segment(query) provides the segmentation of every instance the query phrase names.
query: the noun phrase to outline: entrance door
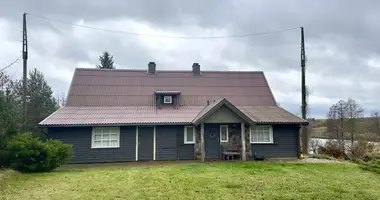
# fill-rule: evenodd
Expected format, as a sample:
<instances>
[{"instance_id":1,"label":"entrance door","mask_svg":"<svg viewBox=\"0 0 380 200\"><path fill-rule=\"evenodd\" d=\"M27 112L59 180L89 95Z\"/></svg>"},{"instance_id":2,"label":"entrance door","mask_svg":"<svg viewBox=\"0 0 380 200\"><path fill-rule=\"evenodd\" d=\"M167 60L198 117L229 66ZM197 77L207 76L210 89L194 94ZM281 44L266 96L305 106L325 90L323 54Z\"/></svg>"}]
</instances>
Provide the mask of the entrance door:
<instances>
[{"instance_id":1,"label":"entrance door","mask_svg":"<svg viewBox=\"0 0 380 200\"><path fill-rule=\"evenodd\" d=\"M145 161L149 160L153 160L153 147L154 127L138 127L138 160L141 161L145 160Z\"/></svg>"},{"instance_id":2,"label":"entrance door","mask_svg":"<svg viewBox=\"0 0 380 200\"><path fill-rule=\"evenodd\" d=\"M221 157L220 147L219 130L219 125L215 124L205 124L204 136L205 142L205 157L209 159L220 159Z\"/></svg>"}]
</instances>

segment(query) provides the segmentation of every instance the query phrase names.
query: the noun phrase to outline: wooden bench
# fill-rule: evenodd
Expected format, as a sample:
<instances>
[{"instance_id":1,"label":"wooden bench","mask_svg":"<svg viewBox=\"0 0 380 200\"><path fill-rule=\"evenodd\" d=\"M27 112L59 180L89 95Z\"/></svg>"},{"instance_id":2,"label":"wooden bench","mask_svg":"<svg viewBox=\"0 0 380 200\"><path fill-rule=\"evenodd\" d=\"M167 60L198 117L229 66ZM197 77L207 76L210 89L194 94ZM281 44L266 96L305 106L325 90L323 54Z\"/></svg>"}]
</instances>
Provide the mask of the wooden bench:
<instances>
[{"instance_id":1,"label":"wooden bench","mask_svg":"<svg viewBox=\"0 0 380 200\"><path fill-rule=\"evenodd\" d=\"M238 146L236 145L231 144L227 144L227 145L222 146L222 160L234 160L238 157L239 159L241 156L241 152Z\"/></svg>"}]
</instances>

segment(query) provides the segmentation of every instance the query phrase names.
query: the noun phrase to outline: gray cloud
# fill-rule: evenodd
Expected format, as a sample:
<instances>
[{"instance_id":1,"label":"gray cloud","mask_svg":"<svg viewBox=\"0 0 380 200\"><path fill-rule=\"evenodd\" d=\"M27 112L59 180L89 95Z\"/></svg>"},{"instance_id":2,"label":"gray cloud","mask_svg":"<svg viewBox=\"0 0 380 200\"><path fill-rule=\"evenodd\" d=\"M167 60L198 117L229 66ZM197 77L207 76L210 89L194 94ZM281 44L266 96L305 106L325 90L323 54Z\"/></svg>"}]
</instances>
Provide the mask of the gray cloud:
<instances>
[{"instance_id":1,"label":"gray cloud","mask_svg":"<svg viewBox=\"0 0 380 200\"><path fill-rule=\"evenodd\" d=\"M5 39L11 41L20 41L21 13L28 12L64 21L75 22L79 20L119 30L107 22L119 22L126 19L147 25L155 30L177 33L179 35L189 34L194 36L207 35L209 30L218 35L268 31L286 28L305 26L308 63L308 84L315 99L326 98L332 100L350 97L360 100L366 109L379 109L375 102L380 98L380 86L375 84L380 74L380 69L368 66L368 59L380 57L380 28L376 25L380 19L380 2L375 0L362 2L352 0L322 1L303 1L299 0L279 1L270 0L262 1L239 0L235 1L200 1L178 1L174 0L156 1L133 1L117 0L110 2L95 0L69 1L65 0L50 1L45 0L35 1L24 0L20 1L10 1L0 8L0 18L9 22L9 33ZM95 31L82 37L77 36L77 28L43 20L29 15L28 20L31 47L40 58L44 55L51 57L45 62L35 61L41 69L46 69L54 65L68 72L84 63L89 66L96 65L99 54L106 49L114 54L116 64L121 67L132 68L145 68L148 61L156 61L160 69L189 69L192 62L200 62L203 69L222 70L251 67L256 70L262 70L270 74L283 73L288 78L268 77L275 95L299 93L299 74L295 73L300 70L299 29L285 32L238 39L216 40L209 42L168 40L163 43L163 48L151 48L138 37ZM324 116L330 103L310 102L313 116ZM296 99L291 102L281 100L284 106L297 114L299 107L299 98L289 97L285 99ZM63 79L58 81L53 77L46 77L52 81L53 89L62 92ZM164 48L173 42L177 44L172 48ZM215 49L206 49L212 45L216 45ZM218 42L226 44L218 47Z\"/></svg>"}]
</instances>

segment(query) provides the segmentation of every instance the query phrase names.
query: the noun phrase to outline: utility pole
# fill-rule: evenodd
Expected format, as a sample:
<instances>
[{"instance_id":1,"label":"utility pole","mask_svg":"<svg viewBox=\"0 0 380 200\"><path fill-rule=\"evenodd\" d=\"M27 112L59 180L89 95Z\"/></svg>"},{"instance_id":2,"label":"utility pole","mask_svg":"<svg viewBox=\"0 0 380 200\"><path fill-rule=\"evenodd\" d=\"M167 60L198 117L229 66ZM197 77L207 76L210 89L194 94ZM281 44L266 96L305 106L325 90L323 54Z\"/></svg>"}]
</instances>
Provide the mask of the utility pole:
<instances>
[{"instance_id":1,"label":"utility pole","mask_svg":"<svg viewBox=\"0 0 380 200\"><path fill-rule=\"evenodd\" d=\"M305 73L306 57L305 53L304 34L304 29L305 28L301 27L301 88L302 104L301 108L302 116L303 119L307 120L307 105L306 98L307 94L306 87ZM306 154L308 153L308 133L307 126L302 125L302 145L303 153Z\"/></svg>"},{"instance_id":2,"label":"utility pole","mask_svg":"<svg viewBox=\"0 0 380 200\"><path fill-rule=\"evenodd\" d=\"M23 44L22 48L23 66L23 92L22 96L23 108L23 122L24 120L23 126L23 130L26 131L27 127L27 104L26 100L27 90L27 67L28 51L27 34L26 17L27 13L24 13L23 16Z\"/></svg>"}]
</instances>

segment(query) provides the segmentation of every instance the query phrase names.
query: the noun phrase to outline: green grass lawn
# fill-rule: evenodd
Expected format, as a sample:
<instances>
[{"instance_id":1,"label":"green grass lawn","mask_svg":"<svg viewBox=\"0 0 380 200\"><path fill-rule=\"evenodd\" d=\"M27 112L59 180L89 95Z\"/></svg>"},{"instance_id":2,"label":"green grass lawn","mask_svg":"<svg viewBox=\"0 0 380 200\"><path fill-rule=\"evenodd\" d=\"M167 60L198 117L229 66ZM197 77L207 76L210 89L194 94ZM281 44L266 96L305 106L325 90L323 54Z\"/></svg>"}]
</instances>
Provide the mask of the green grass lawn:
<instances>
[{"instance_id":1,"label":"green grass lawn","mask_svg":"<svg viewBox=\"0 0 380 200\"><path fill-rule=\"evenodd\" d=\"M355 164L294 164L288 163L284 164L276 163L215 163L213 164L186 164L162 166L128 166L110 167L70 170L64 170L50 173L28 174L16 174L0 185L0 199L71 199L177 199L288 199L380 199L380 175L361 170Z\"/></svg>"}]
</instances>

